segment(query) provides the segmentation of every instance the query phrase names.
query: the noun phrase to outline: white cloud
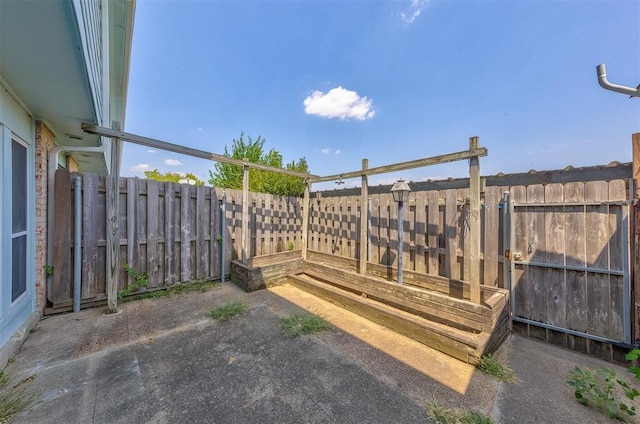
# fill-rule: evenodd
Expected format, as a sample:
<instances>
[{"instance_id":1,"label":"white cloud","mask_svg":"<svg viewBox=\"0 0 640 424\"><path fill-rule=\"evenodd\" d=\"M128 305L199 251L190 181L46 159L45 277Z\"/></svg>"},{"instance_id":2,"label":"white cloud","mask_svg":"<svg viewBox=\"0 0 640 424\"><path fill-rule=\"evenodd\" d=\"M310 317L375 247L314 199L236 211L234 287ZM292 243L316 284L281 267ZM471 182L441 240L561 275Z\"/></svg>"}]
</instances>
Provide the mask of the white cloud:
<instances>
[{"instance_id":1,"label":"white cloud","mask_svg":"<svg viewBox=\"0 0 640 424\"><path fill-rule=\"evenodd\" d=\"M150 169L150 165L148 164L138 164L130 167L131 172L138 173L140 173L146 171Z\"/></svg>"},{"instance_id":2,"label":"white cloud","mask_svg":"<svg viewBox=\"0 0 640 424\"><path fill-rule=\"evenodd\" d=\"M145 152L152 154L158 153L157 152L157 151L152 149L149 149Z\"/></svg>"},{"instance_id":3,"label":"white cloud","mask_svg":"<svg viewBox=\"0 0 640 424\"><path fill-rule=\"evenodd\" d=\"M401 19L407 23L411 24L416 20L421 13L424 8L428 6L430 0L412 0L410 5L402 12L400 14Z\"/></svg>"},{"instance_id":4,"label":"white cloud","mask_svg":"<svg viewBox=\"0 0 640 424\"><path fill-rule=\"evenodd\" d=\"M325 148L321 149L321 151L323 154L327 154L331 152L331 149L329 148Z\"/></svg>"},{"instance_id":5,"label":"white cloud","mask_svg":"<svg viewBox=\"0 0 640 424\"><path fill-rule=\"evenodd\" d=\"M165 162L165 164L172 166L176 166L183 165L183 163L178 160L174 159L166 159Z\"/></svg>"},{"instance_id":6,"label":"white cloud","mask_svg":"<svg viewBox=\"0 0 640 424\"><path fill-rule=\"evenodd\" d=\"M334 153L337 155L341 153L341 150L339 149L337 149Z\"/></svg>"},{"instance_id":7,"label":"white cloud","mask_svg":"<svg viewBox=\"0 0 640 424\"><path fill-rule=\"evenodd\" d=\"M373 101L365 97L360 97L357 92L348 90L342 87L337 87L330 90L326 93L319 91L315 91L304 100L305 114L314 115L326 118L337 118L344 120L352 118L360 120L370 119L375 116L375 111L372 106Z\"/></svg>"}]
</instances>

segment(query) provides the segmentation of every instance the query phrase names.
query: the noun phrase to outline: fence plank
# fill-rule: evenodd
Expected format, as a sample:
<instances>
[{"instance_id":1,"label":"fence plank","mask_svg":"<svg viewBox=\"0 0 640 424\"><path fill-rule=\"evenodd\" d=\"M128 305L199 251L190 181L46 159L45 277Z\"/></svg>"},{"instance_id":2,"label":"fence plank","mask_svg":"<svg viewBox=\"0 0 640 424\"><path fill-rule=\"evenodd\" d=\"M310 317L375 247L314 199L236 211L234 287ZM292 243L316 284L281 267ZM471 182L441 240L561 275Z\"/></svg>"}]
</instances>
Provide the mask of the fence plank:
<instances>
[{"instance_id":1,"label":"fence plank","mask_svg":"<svg viewBox=\"0 0 640 424\"><path fill-rule=\"evenodd\" d=\"M349 197L348 212L348 219L349 229L348 236L349 253L351 258L357 258L359 254L358 250L359 242L359 226L357 225L359 222L358 206L359 200L357 197L351 196Z\"/></svg>"},{"instance_id":2,"label":"fence plank","mask_svg":"<svg viewBox=\"0 0 640 424\"><path fill-rule=\"evenodd\" d=\"M565 247L567 253L565 260L567 265L585 267L585 253L586 249L585 244L584 211L584 206L565 206L565 212L566 216ZM575 201L579 202L584 201L584 183L578 182L566 184L564 189L565 193L565 199L573 199L568 201Z\"/></svg>"},{"instance_id":3,"label":"fence plank","mask_svg":"<svg viewBox=\"0 0 640 424\"><path fill-rule=\"evenodd\" d=\"M427 273L427 245L426 241L427 237L427 198L423 195L416 195L415 204L415 221L414 225L415 243L415 271L421 273Z\"/></svg>"},{"instance_id":4,"label":"fence plank","mask_svg":"<svg viewBox=\"0 0 640 424\"><path fill-rule=\"evenodd\" d=\"M302 249L303 239L302 235L303 227L304 214L309 212L307 207L305 211L304 204L304 198L296 198L294 203L295 207L294 237L295 249Z\"/></svg>"},{"instance_id":5,"label":"fence plank","mask_svg":"<svg viewBox=\"0 0 640 424\"><path fill-rule=\"evenodd\" d=\"M189 186L185 184L180 186L180 249L181 253L180 258L180 282L190 281L191 269L191 221L190 217L191 203Z\"/></svg>"},{"instance_id":6,"label":"fence plank","mask_svg":"<svg viewBox=\"0 0 640 424\"><path fill-rule=\"evenodd\" d=\"M513 275L513 289L515 292L515 315L521 317L532 318L528 300L530 295L534 291L528 275L529 267L526 265L515 265ZM528 210L523 207L514 209L519 212L514 214L512 223L515 234L515 245L511 246L512 254L520 253L526 250L525 246L527 234L527 220ZM526 186L513 186L511 189L511 199L514 203L522 205L526 203Z\"/></svg>"},{"instance_id":7,"label":"fence plank","mask_svg":"<svg viewBox=\"0 0 640 424\"><path fill-rule=\"evenodd\" d=\"M382 194L380 197L380 247L381 263L388 266L394 266L395 250L397 242L397 225L395 221L395 215L392 215L392 206L394 203L390 194Z\"/></svg>"},{"instance_id":8,"label":"fence plank","mask_svg":"<svg viewBox=\"0 0 640 424\"><path fill-rule=\"evenodd\" d=\"M139 255L138 262L140 270L148 275L147 264L148 263L147 256L147 220L148 216L147 205L147 197L148 193L147 184L148 180L144 179L137 179L138 188L137 189L139 194L136 199L137 205L136 228L139 250Z\"/></svg>"},{"instance_id":9,"label":"fence plank","mask_svg":"<svg viewBox=\"0 0 640 424\"><path fill-rule=\"evenodd\" d=\"M445 257L445 276L456 279L460 279L460 274L457 259L458 235L458 217L459 217L457 209L457 191L454 189L450 189L445 191L445 221L444 219L445 248L446 252Z\"/></svg>"},{"instance_id":10,"label":"fence plank","mask_svg":"<svg viewBox=\"0 0 640 424\"><path fill-rule=\"evenodd\" d=\"M370 262L377 264L381 263L380 260L380 220L379 195L371 195L371 230L371 241L370 239L371 247L371 255Z\"/></svg>"},{"instance_id":11,"label":"fence plank","mask_svg":"<svg viewBox=\"0 0 640 424\"><path fill-rule=\"evenodd\" d=\"M273 247L273 231L274 227L273 220L273 210L272 195L268 194L264 194L264 208L265 212L264 223L264 246L265 244L264 254L270 254L275 253L275 249Z\"/></svg>"},{"instance_id":12,"label":"fence plank","mask_svg":"<svg viewBox=\"0 0 640 424\"><path fill-rule=\"evenodd\" d=\"M176 239L175 241L176 228L175 221L177 213L175 203L175 193L177 185L173 183L166 183L165 186L165 273L164 278L165 284L170 285L176 283L178 279L176 271Z\"/></svg>"},{"instance_id":13,"label":"fence plank","mask_svg":"<svg viewBox=\"0 0 640 424\"><path fill-rule=\"evenodd\" d=\"M201 279L205 277L209 264L208 260L209 256L205 243L205 236L209 233L208 228L210 228L207 217L207 212L205 208L205 186L196 186L196 221L195 234L196 240L195 244L196 262L196 279Z\"/></svg>"},{"instance_id":14,"label":"fence plank","mask_svg":"<svg viewBox=\"0 0 640 424\"><path fill-rule=\"evenodd\" d=\"M97 200L99 207L94 209L95 213L92 218L97 222L94 227L97 232L98 253L96 270L97 274L96 279L97 284L96 289L96 295L106 295L107 267L106 259L107 249L107 210L106 205L107 201L106 186L106 176L98 176L98 187Z\"/></svg>"},{"instance_id":15,"label":"fence plank","mask_svg":"<svg viewBox=\"0 0 640 424\"><path fill-rule=\"evenodd\" d=\"M564 272L535 266L529 266L526 272L528 281L527 298L527 305L528 315L532 319L544 322L551 320L559 320L564 323L565 317L565 295L561 290L565 287L564 280ZM544 208L532 207L528 209L526 223L526 238L527 244L519 249L525 261L543 262L546 254L546 232ZM542 203L550 201L546 198L545 187L541 185L527 186L527 203Z\"/></svg>"},{"instance_id":16,"label":"fence plank","mask_svg":"<svg viewBox=\"0 0 640 424\"><path fill-rule=\"evenodd\" d=\"M132 268L135 272L142 272L139 265L139 260L140 256L138 235L136 225L136 218L138 214L138 205L137 201L139 196L138 189L138 182L137 178L127 178L126 183L127 190L126 197L126 215L121 222L126 222L127 240L127 265ZM135 283L135 279L128 275L125 281L128 285L132 285Z\"/></svg>"},{"instance_id":17,"label":"fence plank","mask_svg":"<svg viewBox=\"0 0 640 424\"><path fill-rule=\"evenodd\" d=\"M468 254L471 252L471 239L470 235L471 227L471 221L470 204L465 201L461 208L461 215L459 235L462 239L463 252L461 260L462 262L462 273L461 278L468 281L471 281L470 271L471 273L471 261ZM479 255L478 251L477 258ZM463 197L462 201L464 201Z\"/></svg>"},{"instance_id":18,"label":"fence plank","mask_svg":"<svg viewBox=\"0 0 640 424\"><path fill-rule=\"evenodd\" d=\"M319 251L319 218L318 201L318 197L310 199L309 203L310 215L309 220L311 233L309 238L310 242L309 249Z\"/></svg>"},{"instance_id":19,"label":"fence plank","mask_svg":"<svg viewBox=\"0 0 640 424\"><path fill-rule=\"evenodd\" d=\"M587 314L590 325L586 328L602 336L611 334L610 328L611 308L611 281L608 275L587 273L587 303L584 307L593 308L592 315ZM587 206L585 212L586 229L585 240L585 259L588 266L597 263L604 269L608 268L607 246L608 242L608 226L607 205L600 206ZM585 193L584 200L589 202L594 201L608 201L608 184L602 180L601 182L590 182L585 184ZM598 258L602 256L604 260Z\"/></svg>"},{"instance_id":20,"label":"fence plank","mask_svg":"<svg viewBox=\"0 0 640 424\"><path fill-rule=\"evenodd\" d=\"M407 201L403 206L404 207L403 226L403 234L401 235L403 242L402 256L403 268L406 270L414 270L414 264L411 259L411 253L415 238L412 235L414 224L414 218L411 205L411 201Z\"/></svg>"},{"instance_id":21,"label":"fence plank","mask_svg":"<svg viewBox=\"0 0 640 424\"><path fill-rule=\"evenodd\" d=\"M264 194L261 193L256 196L256 206L258 212L256 216L256 252L259 252L259 255L266 255L265 225L266 213L265 207Z\"/></svg>"},{"instance_id":22,"label":"fence plank","mask_svg":"<svg viewBox=\"0 0 640 424\"><path fill-rule=\"evenodd\" d=\"M211 229L210 252L210 265L209 278L220 278L220 250L222 238L220 203L220 197L219 190L215 188L211 188L210 205L210 215Z\"/></svg>"},{"instance_id":23,"label":"fence plank","mask_svg":"<svg viewBox=\"0 0 640 424\"><path fill-rule=\"evenodd\" d=\"M610 206L609 231L610 247L609 245L610 265L611 269L621 271L623 270L623 259L622 254L624 241L622 237L622 225L624 224L622 214L622 206ZM626 199L627 193L625 183L622 179L609 182L609 201L622 201Z\"/></svg>"},{"instance_id":24,"label":"fence plank","mask_svg":"<svg viewBox=\"0 0 640 424\"><path fill-rule=\"evenodd\" d=\"M567 285L566 271L555 269L544 269L545 275L540 278L541 284L544 283L545 287L536 288L533 293L535 307L544 310L546 314L539 314L540 318L560 327L566 326L569 319L569 314L567 302L569 290L575 289ZM545 255L542 262L561 265L566 262L567 236L567 220L569 216L561 208L554 207L545 209L551 212L545 213L544 232L544 247ZM545 187L545 203L560 203L573 198L580 202L582 194L580 187L573 188L569 187L568 189L560 184L550 184ZM582 280L578 278L571 278L572 282L576 283ZM583 301L578 295L575 299L579 303ZM576 220L582 220L583 216L579 215ZM578 318L574 315L573 319Z\"/></svg>"},{"instance_id":25,"label":"fence plank","mask_svg":"<svg viewBox=\"0 0 640 424\"><path fill-rule=\"evenodd\" d=\"M608 208L605 204L595 206L586 206L585 227L586 232L585 236L586 250L586 266L604 269L608 269L608 245L609 241L608 220ZM598 202L608 200L608 183L604 181L593 181L585 183L585 201L590 202Z\"/></svg>"},{"instance_id":26,"label":"fence plank","mask_svg":"<svg viewBox=\"0 0 640 424\"><path fill-rule=\"evenodd\" d=\"M285 202L287 210L287 217L286 224L287 222L286 231L286 235L285 250L292 250L295 246L294 240L295 238L295 232L294 227L296 219L296 210L294 198L290 197L284 197Z\"/></svg>"},{"instance_id":27,"label":"fence plank","mask_svg":"<svg viewBox=\"0 0 640 424\"><path fill-rule=\"evenodd\" d=\"M71 262L72 246L71 242L72 230L73 203L71 177L69 172L65 170L57 170L54 179L54 217L53 264L52 302L55 304L71 300Z\"/></svg>"},{"instance_id":28,"label":"fence plank","mask_svg":"<svg viewBox=\"0 0 640 424\"><path fill-rule=\"evenodd\" d=\"M623 255L623 243L627 243L627 252L630 252L630 242L631 238L624 240L622 236L622 231L623 225L629 225L623 219L623 208L629 209L626 205L610 206L609 223L610 244L609 247L610 265L611 269L623 270L623 261L628 260ZM609 306L611 313L607 334L614 340L624 340L623 327L623 294L624 286L623 277L619 276L611 276L609 283ZM628 194L625 180L614 180L609 183L609 201L623 201L628 198Z\"/></svg>"},{"instance_id":29,"label":"fence plank","mask_svg":"<svg viewBox=\"0 0 640 424\"><path fill-rule=\"evenodd\" d=\"M487 187L485 191L485 198L483 236L484 243L483 244L483 284L496 287L498 284L498 269L499 265L498 260L498 243L502 233L499 230L499 219L500 213L499 204L501 197L501 193L499 187Z\"/></svg>"},{"instance_id":30,"label":"fence plank","mask_svg":"<svg viewBox=\"0 0 640 424\"><path fill-rule=\"evenodd\" d=\"M147 183L147 234L146 238L147 260L148 287L153 288L158 287L161 283L159 268L158 237L158 226L160 221L159 214L159 193L158 182L150 179Z\"/></svg>"},{"instance_id":31,"label":"fence plank","mask_svg":"<svg viewBox=\"0 0 640 424\"><path fill-rule=\"evenodd\" d=\"M429 248L428 269L429 274L436 275L440 275L439 265L440 261L439 244L439 231L440 227L439 220L440 219L439 194L436 190L428 191L428 219L426 227L428 244Z\"/></svg>"}]
</instances>

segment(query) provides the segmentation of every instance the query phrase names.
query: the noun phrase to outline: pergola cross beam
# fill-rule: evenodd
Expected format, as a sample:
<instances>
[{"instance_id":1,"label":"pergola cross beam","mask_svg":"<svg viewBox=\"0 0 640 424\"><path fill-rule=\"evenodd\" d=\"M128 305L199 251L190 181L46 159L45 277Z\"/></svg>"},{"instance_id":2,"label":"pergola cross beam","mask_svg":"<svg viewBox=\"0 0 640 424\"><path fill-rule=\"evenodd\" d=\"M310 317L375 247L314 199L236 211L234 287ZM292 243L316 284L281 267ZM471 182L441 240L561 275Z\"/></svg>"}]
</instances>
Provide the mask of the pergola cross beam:
<instances>
[{"instance_id":1,"label":"pergola cross beam","mask_svg":"<svg viewBox=\"0 0 640 424\"><path fill-rule=\"evenodd\" d=\"M316 175L289 170L233 158L226 156L206 151L185 146L171 143L148 137L132 134L87 123L83 123L81 127L83 131L91 134L118 139L132 143L149 147L173 152L203 159L235 165L242 167L247 166L251 168L278 173L305 179L318 178Z\"/></svg>"},{"instance_id":2,"label":"pergola cross beam","mask_svg":"<svg viewBox=\"0 0 640 424\"><path fill-rule=\"evenodd\" d=\"M487 156L487 148L471 148L471 149L463 151L442 155L404 162L365 169L345 173L319 177L311 177L309 180L310 183L324 182L342 179L354 178L364 176L380 174L440 164L478 157L482 157Z\"/></svg>"}]
</instances>

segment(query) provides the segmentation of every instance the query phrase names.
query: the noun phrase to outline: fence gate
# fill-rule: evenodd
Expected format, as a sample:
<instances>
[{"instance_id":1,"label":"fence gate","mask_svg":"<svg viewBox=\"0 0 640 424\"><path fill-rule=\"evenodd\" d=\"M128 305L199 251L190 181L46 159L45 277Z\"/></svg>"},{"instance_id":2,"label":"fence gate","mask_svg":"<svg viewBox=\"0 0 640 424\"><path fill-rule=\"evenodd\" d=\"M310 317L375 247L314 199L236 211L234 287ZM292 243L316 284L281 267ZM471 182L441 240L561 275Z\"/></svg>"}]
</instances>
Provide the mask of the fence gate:
<instances>
[{"instance_id":1,"label":"fence gate","mask_svg":"<svg viewBox=\"0 0 640 424\"><path fill-rule=\"evenodd\" d=\"M612 201L607 181L597 183L605 186L582 184L579 191L560 184L543 186L527 188L525 192L512 191L504 195L505 217L505 257L505 274L510 275L512 320L601 341L631 343L631 298L629 268L629 203L624 200Z\"/></svg>"}]
</instances>

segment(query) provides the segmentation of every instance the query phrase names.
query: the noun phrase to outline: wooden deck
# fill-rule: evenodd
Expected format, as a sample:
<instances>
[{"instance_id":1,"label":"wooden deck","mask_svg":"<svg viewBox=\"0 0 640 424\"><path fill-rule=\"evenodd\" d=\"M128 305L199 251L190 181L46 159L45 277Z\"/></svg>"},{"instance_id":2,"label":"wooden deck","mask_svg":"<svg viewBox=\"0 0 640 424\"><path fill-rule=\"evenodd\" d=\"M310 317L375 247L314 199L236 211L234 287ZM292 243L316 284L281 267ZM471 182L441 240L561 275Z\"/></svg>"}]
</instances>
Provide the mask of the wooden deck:
<instances>
[{"instance_id":1,"label":"wooden deck","mask_svg":"<svg viewBox=\"0 0 640 424\"><path fill-rule=\"evenodd\" d=\"M507 290L481 286L481 304L469 302L469 283L437 276L404 271L403 275L405 284L401 286L395 282L395 269L368 263L366 275L358 274L356 260L313 251L309 251L307 260L303 261L299 252L294 251L254 258L246 265L236 262L232 263L232 281L244 289L250 291L278 284L288 283L422 343L466 362L475 363L482 355L493 352L501 343L509 332L509 294Z\"/></svg>"}]
</instances>

